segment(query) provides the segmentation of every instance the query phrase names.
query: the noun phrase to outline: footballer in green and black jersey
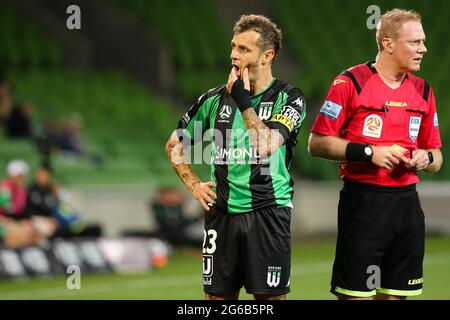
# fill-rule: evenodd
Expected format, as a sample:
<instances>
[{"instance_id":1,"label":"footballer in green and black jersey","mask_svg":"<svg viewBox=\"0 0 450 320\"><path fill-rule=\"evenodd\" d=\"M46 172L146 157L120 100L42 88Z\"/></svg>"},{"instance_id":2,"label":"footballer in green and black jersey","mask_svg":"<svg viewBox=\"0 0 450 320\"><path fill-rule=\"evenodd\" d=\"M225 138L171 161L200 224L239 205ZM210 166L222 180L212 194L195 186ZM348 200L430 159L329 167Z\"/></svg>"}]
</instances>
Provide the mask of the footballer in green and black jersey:
<instances>
[{"instance_id":1,"label":"footballer in green and black jersey","mask_svg":"<svg viewBox=\"0 0 450 320\"><path fill-rule=\"evenodd\" d=\"M250 212L265 207L292 207L293 185L289 170L300 127L305 117L305 102L303 93L297 88L275 78L266 89L261 92L250 97L255 112L267 127L278 130L284 138L284 144L268 157L263 157L258 154L255 146L251 143L242 115L232 97L228 94L225 86L214 88L203 94L184 115L179 123L177 132L180 140L185 146L194 145L201 141L211 141L211 178L216 184L217 199L216 203L219 208L233 214Z\"/></svg>"}]
</instances>

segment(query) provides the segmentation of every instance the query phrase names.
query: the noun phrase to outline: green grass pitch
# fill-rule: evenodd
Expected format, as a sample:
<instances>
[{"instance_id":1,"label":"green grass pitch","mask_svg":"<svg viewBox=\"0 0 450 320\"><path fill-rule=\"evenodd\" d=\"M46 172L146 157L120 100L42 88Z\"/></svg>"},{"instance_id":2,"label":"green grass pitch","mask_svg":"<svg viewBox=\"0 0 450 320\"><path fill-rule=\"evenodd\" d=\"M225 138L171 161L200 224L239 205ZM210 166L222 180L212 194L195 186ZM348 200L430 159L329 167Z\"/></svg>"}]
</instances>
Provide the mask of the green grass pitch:
<instances>
[{"instance_id":1,"label":"green grass pitch","mask_svg":"<svg viewBox=\"0 0 450 320\"><path fill-rule=\"evenodd\" d=\"M160 300L169 299L180 300L203 299L201 280L201 256L200 251L185 250L178 249L170 256L169 263L166 267L143 274L137 274L81 275L81 290L70 290L66 288L66 277L61 277L46 279L38 279L15 281L6 280L0 281L0 299L141 299ZM334 253L334 239L316 241L303 241L293 244L292 257L291 292L288 297L290 300L327 299L335 299L328 291ZM450 299L450 272L450 237L428 238L426 242L426 254L424 264L424 290L422 295L410 299ZM242 290L240 299L250 299L253 298Z\"/></svg>"}]
</instances>

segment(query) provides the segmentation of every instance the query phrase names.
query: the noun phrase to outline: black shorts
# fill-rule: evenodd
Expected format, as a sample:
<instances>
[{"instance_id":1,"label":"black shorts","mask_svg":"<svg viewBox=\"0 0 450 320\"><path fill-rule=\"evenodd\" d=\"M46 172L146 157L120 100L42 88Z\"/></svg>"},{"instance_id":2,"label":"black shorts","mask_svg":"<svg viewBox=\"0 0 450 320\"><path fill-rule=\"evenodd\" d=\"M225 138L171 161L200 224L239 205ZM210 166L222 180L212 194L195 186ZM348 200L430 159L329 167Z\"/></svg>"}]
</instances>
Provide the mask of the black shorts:
<instances>
[{"instance_id":1,"label":"black shorts","mask_svg":"<svg viewBox=\"0 0 450 320\"><path fill-rule=\"evenodd\" d=\"M290 290L291 240L290 224L291 218L291 208L264 208L243 214L228 214L214 206L205 217L205 239L203 247L203 277L204 293L225 293L237 291L244 286L248 294L259 294L280 295L287 294Z\"/></svg>"},{"instance_id":2,"label":"black shorts","mask_svg":"<svg viewBox=\"0 0 450 320\"><path fill-rule=\"evenodd\" d=\"M340 194L340 198L338 210L338 234L335 259L331 284L331 292L360 297L370 297L377 293L401 296L410 296L420 294L422 290L425 231L424 215L421 207L419 198L414 185L398 188L377 186L351 182L345 182Z\"/></svg>"}]
</instances>

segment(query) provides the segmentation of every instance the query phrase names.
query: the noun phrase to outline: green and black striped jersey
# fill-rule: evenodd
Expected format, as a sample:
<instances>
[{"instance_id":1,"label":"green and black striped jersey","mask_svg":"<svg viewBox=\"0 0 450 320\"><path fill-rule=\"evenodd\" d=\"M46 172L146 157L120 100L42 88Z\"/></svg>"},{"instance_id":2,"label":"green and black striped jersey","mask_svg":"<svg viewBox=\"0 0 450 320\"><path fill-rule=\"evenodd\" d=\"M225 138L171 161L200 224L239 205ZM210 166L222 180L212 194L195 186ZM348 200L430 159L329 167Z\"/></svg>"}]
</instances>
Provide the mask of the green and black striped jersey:
<instances>
[{"instance_id":1,"label":"green and black striped jersey","mask_svg":"<svg viewBox=\"0 0 450 320\"><path fill-rule=\"evenodd\" d=\"M196 164L200 158L204 161L211 163L211 180L215 182L217 196L216 205L231 214L245 213L265 207L292 207L293 183L289 173L289 168L300 127L306 114L304 96L301 90L275 78L270 85L262 92L251 97L252 105L260 119L271 129L277 129L283 135L285 143L269 157L262 158L251 143L242 116L233 99L227 92L225 86L221 86L208 91L199 98L183 116L179 122L177 131L180 140L185 146L196 145L190 148L191 158ZM203 141L203 148L196 148L199 141ZM209 159L202 159L206 153ZM205 141L209 142L205 149ZM205 151L209 147L212 152Z\"/></svg>"}]
</instances>

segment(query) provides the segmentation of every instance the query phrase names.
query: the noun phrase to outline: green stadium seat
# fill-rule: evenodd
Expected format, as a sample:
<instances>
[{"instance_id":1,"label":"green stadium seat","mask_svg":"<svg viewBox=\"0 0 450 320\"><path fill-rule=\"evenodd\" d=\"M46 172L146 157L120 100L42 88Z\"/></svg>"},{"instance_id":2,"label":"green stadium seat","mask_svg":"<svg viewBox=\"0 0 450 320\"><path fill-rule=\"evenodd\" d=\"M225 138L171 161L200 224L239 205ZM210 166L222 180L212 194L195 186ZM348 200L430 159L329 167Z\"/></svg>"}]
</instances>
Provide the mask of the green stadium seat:
<instances>
[{"instance_id":1,"label":"green stadium seat","mask_svg":"<svg viewBox=\"0 0 450 320\"><path fill-rule=\"evenodd\" d=\"M10 72L10 80L21 98L30 100L35 102L39 120L48 115L56 119L63 119L75 112L82 114L84 124L83 135L90 150L105 157L104 167L99 169L90 160L55 156L55 171L58 179L65 184L110 183L128 182L142 183L159 181L157 177L176 178L167 162L164 152L165 142L176 125L179 116L175 115L168 103L150 95L147 89L125 78L116 72L45 71L35 69L29 73ZM13 154L31 159L36 165L41 161L33 144L1 144L0 159L4 164Z\"/></svg>"}]
</instances>

